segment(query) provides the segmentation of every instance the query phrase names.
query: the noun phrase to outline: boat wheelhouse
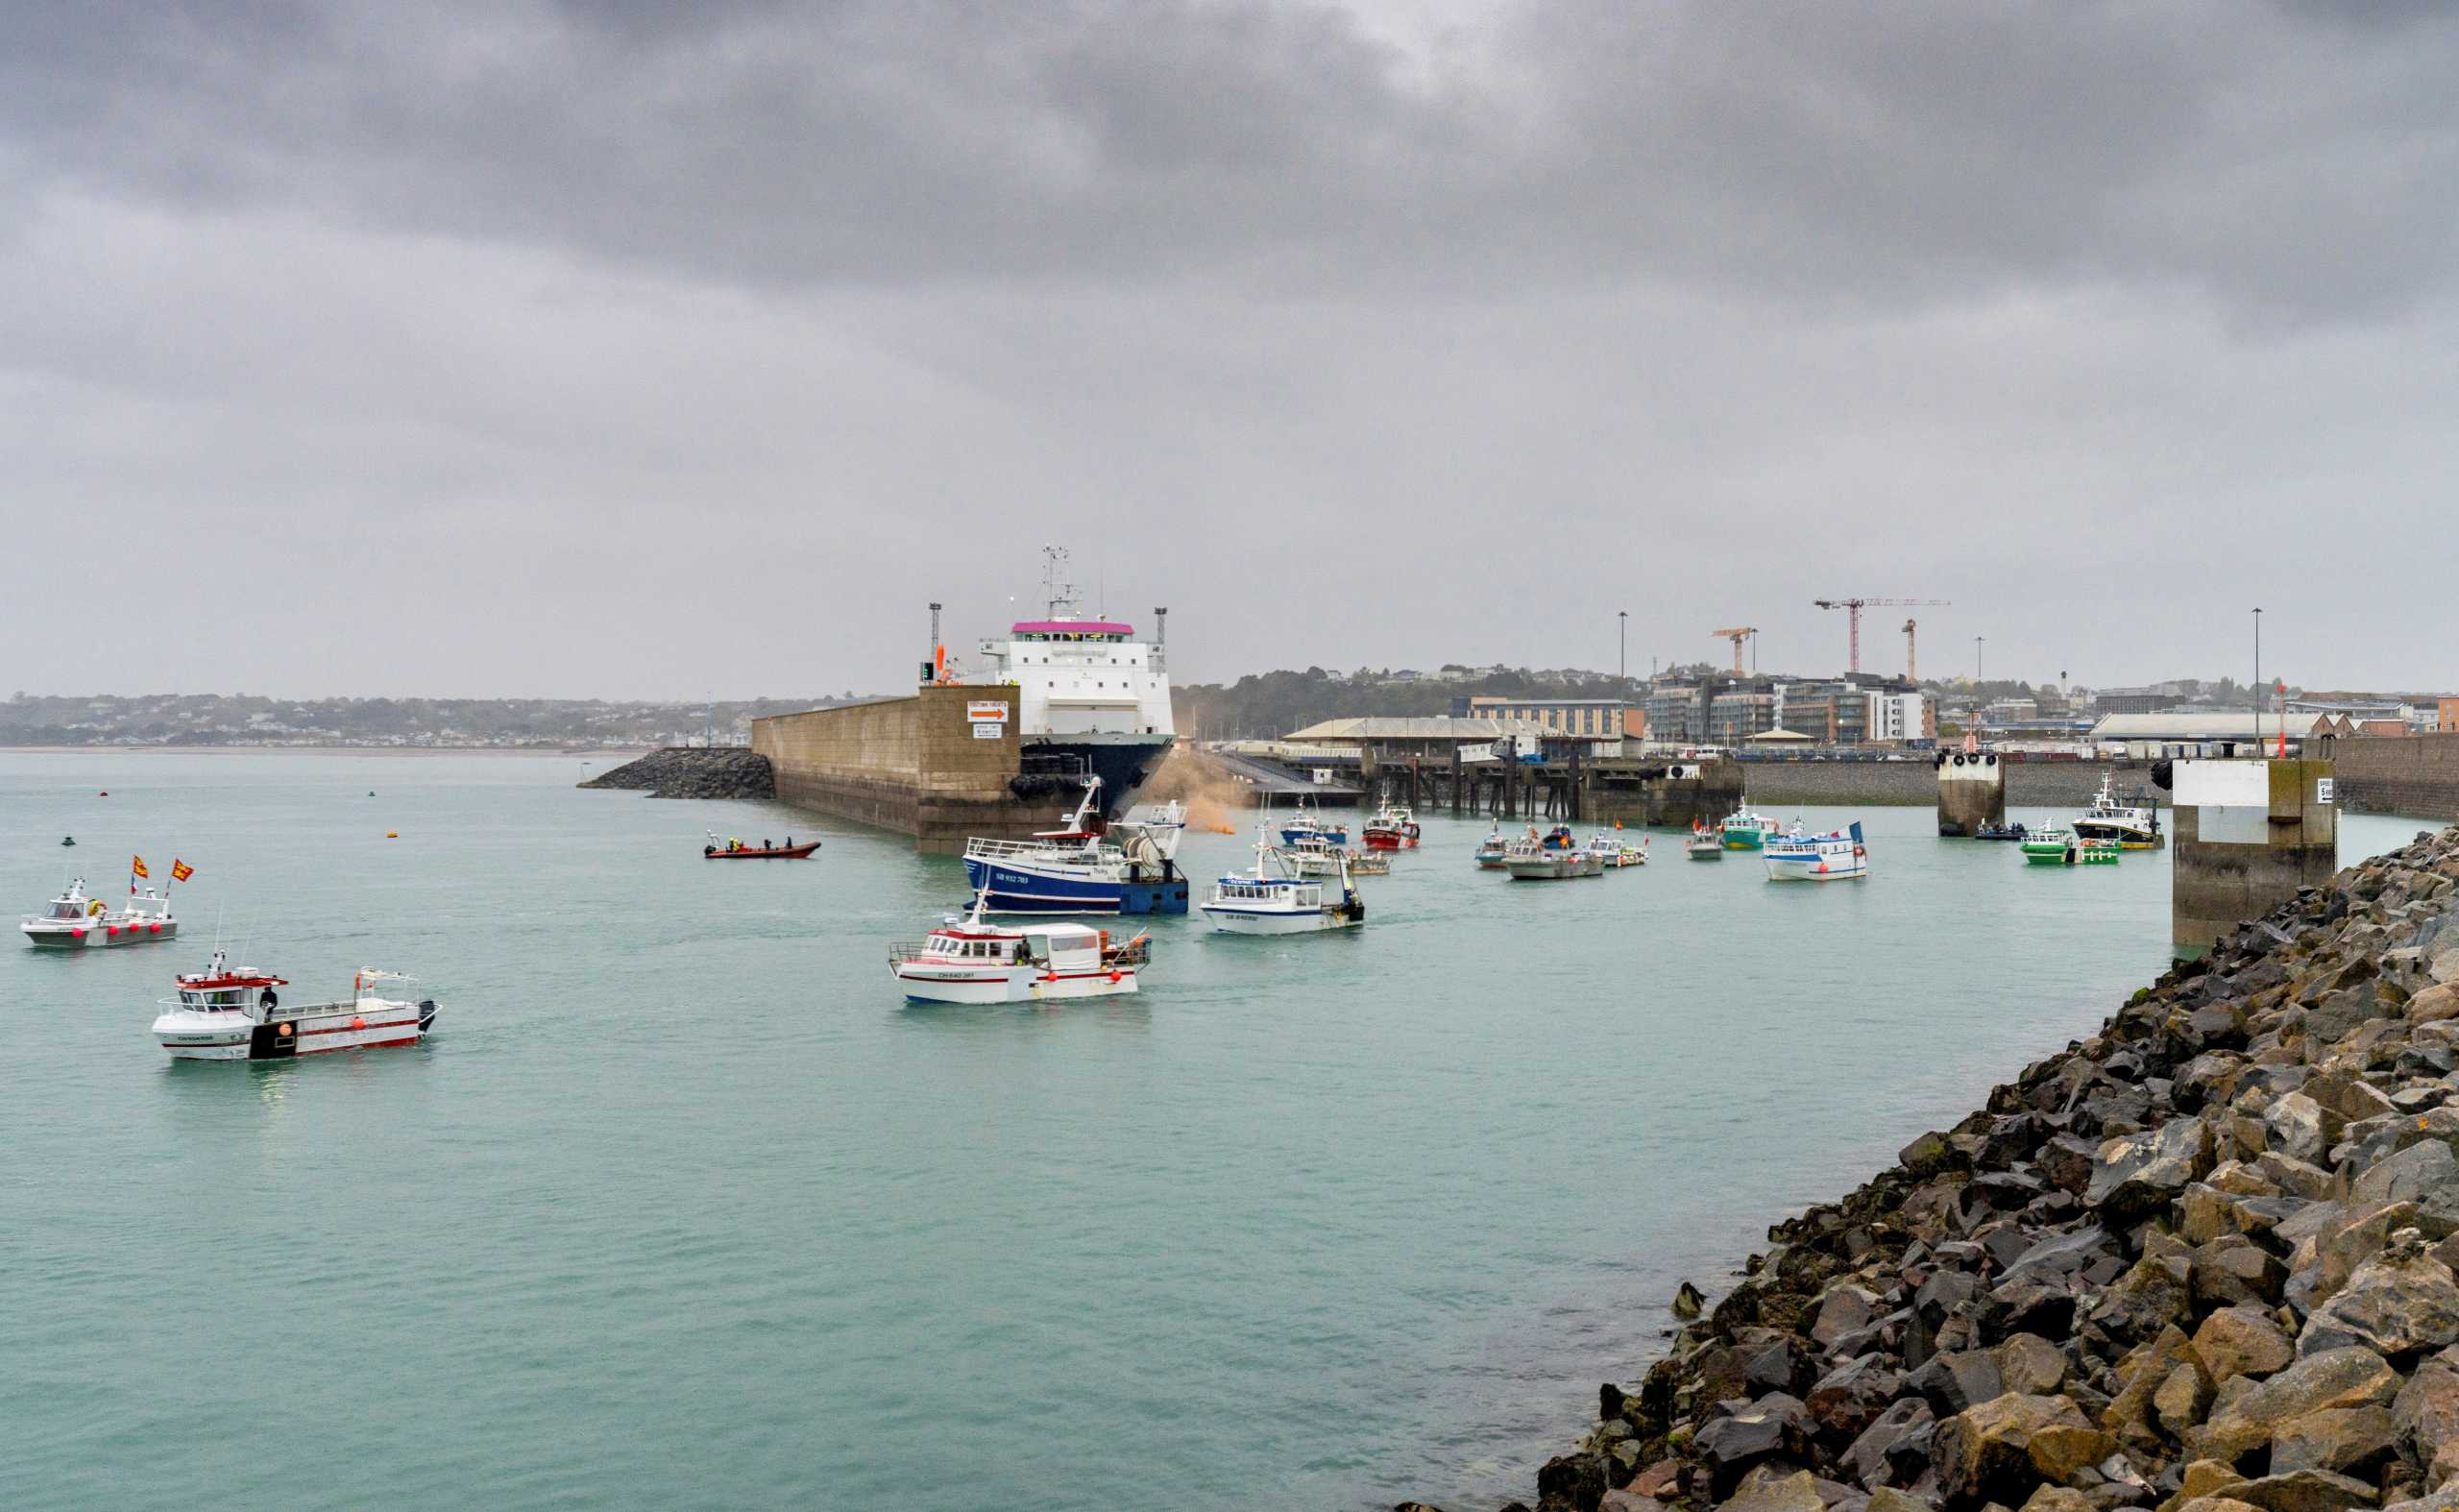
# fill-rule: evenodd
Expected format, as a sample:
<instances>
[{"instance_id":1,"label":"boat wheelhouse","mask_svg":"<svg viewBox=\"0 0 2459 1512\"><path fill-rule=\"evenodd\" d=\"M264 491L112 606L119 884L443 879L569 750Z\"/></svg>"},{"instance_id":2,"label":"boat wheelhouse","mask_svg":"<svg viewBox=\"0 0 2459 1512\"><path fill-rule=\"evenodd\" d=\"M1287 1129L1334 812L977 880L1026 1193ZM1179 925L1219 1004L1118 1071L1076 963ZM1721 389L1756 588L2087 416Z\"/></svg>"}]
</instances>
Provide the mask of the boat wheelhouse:
<instances>
[{"instance_id":1,"label":"boat wheelhouse","mask_svg":"<svg viewBox=\"0 0 2459 1512\"><path fill-rule=\"evenodd\" d=\"M1860 880L1868 875L1868 855L1859 821L1846 830L1818 835L1807 834L1798 819L1788 832L1765 835L1760 847L1769 882Z\"/></svg>"},{"instance_id":2,"label":"boat wheelhouse","mask_svg":"<svg viewBox=\"0 0 2459 1512\"><path fill-rule=\"evenodd\" d=\"M411 1001L385 996L387 984L407 984L414 979L398 973L364 968L354 976L351 999L295 1007L281 1005L278 991L288 980L250 967L231 967L223 951L216 951L207 971L179 976L176 994L151 1027L156 1037L174 1059L207 1061L279 1060L337 1051L415 1044L429 1030L438 1008L433 999Z\"/></svg>"},{"instance_id":3,"label":"boat wheelhouse","mask_svg":"<svg viewBox=\"0 0 2459 1512\"><path fill-rule=\"evenodd\" d=\"M1114 945L1108 931L1066 921L1009 929L985 922L990 896L986 888L978 891L970 914L950 919L920 941L891 943L888 955L889 969L911 1002L978 1005L1074 1000L1139 992L1139 971L1150 960L1150 936L1143 934Z\"/></svg>"},{"instance_id":4,"label":"boat wheelhouse","mask_svg":"<svg viewBox=\"0 0 2459 1512\"><path fill-rule=\"evenodd\" d=\"M20 927L29 944L39 948L71 949L109 947L176 939L179 926L167 896L158 896L152 888L132 895L115 911L105 900L88 896L80 877L37 914L25 916Z\"/></svg>"}]
</instances>

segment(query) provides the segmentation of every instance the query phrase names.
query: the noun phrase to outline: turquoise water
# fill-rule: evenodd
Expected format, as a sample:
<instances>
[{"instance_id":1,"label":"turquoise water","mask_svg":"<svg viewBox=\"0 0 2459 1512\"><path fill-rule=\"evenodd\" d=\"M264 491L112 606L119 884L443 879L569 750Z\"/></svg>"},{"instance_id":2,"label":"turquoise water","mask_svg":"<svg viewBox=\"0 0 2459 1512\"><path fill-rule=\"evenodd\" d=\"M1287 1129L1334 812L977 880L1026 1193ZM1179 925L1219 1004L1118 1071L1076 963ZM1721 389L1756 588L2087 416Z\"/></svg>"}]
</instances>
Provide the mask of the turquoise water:
<instances>
[{"instance_id":1,"label":"turquoise water","mask_svg":"<svg viewBox=\"0 0 2459 1512\"><path fill-rule=\"evenodd\" d=\"M1367 1507L1417 1494L1471 1508L1517 1496L1588 1419L1597 1380L1637 1374L1686 1275L1714 1285L1785 1210L1835 1194L2022 1065L2088 1029L2165 963L2167 856L2131 854L2117 869L2027 871L2009 846L1936 841L1928 810L1866 810L1875 877L1849 887L1768 887L1754 857L1688 864L1666 834L1649 867L1592 881L1517 885L1468 863L1480 824L1437 819L1391 878L1369 879L1365 930L1292 940L1227 939L1165 920L1143 996L1054 1010L903 1007L882 954L959 900L962 869L893 838L765 809L573 791L578 759L0 755L0 902L31 911L77 866L108 896L128 852L193 863L181 943L61 957L0 946L1 1137L10 1158L0 1198L1 1506ZM172 973L202 963L216 921L304 1000L342 992L358 965L413 970L443 1012L426 1046L261 1066L171 1065L145 1031ZM697 853L703 831L826 837L816 863L710 866ZM2350 818L2346 857L2405 841L2416 821ZM1204 835L1187 846L1199 873L1239 861L1240 840Z\"/></svg>"}]
</instances>

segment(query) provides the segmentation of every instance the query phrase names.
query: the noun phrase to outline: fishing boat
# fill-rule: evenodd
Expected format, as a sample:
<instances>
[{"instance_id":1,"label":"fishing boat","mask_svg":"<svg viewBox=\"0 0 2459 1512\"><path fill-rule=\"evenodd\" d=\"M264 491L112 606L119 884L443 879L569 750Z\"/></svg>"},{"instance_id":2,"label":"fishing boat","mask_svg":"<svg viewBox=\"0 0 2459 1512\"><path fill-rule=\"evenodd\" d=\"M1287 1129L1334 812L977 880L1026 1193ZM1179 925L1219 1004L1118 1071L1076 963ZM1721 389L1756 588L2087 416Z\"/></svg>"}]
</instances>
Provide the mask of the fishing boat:
<instances>
[{"instance_id":1,"label":"fishing boat","mask_svg":"<svg viewBox=\"0 0 2459 1512\"><path fill-rule=\"evenodd\" d=\"M1348 870L1351 876L1391 876L1393 869L1391 855L1387 852L1359 849L1351 849L1345 853Z\"/></svg>"},{"instance_id":2,"label":"fishing boat","mask_svg":"<svg viewBox=\"0 0 2459 1512\"><path fill-rule=\"evenodd\" d=\"M1611 870L1644 866L1647 860L1644 844L1634 846L1623 841L1619 833L1600 831L1592 837L1586 848L1592 853L1597 855L1606 869Z\"/></svg>"},{"instance_id":3,"label":"fishing boat","mask_svg":"<svg viewBox=\"0 0 2459 1512\"><path fill-rule=\"evenodd\" d=\"M1315 836L1303 836L1297 841L1283 844L1279 849L1293 875L1303 877L1338 877L1346 865L1354 872L1357 854Z\"/></svg>"},{"instance_id":4,"label":"fishing boat","mask_svg":"<svg viewBox=\"0 0 2459 1512\"><path fill-rule=\"evenodd\" d=\"M1504 868L1514 880L1556 880L1602 876L1606 868L1603 857L1593 851L1550 845L1551 836L1514 841L1506 850Z\"/></svg>"},{"instance_id":5,"label":"fishing boat","mask_svg":"<svg viewBox=\"0 0 2459 1512\"><path fill-rule=\"evenodd\" d=\"M2029 836L2026 826L2021 823L2007 825L1984 824L1976 829L1972 838L1985 841L2021 841Z\"/></svg>"},{"instance_id":6,"label":"fishing boat","mask_svg":"<svg viewBox=\"0 0 2459 1512\"><path fill-rule=\"evenodd\" d=\"M1692 831L1684 843L1687 859L1693 861L1716 861L1723 859L1723 846L1719 831L1707 825L1704 820L1694 820Z\"/></svg>"},{"instance_id":7,"label":"fishing boat","mask_svg":"<svg viewBox=\"0 0 2459 1512\"><path fill-rule=\"evenodd\" d=\"M809 859L823 843L816 840L798 845L792 843L791 835L784 845L766 842L759 845L748 845L737 839L719 840L713 832L709 832L703 853L705 859Z\"/></svg>"},{"instance_id":8,"label":"fishing boat","mask_svg":"<svg viewBox=\"0 0 2459 1512\"><path fill-rule=\"evenodd\" d=\"M1480 841L1473 856L1477 866L1484 869L1503 869L1507 843L1500 832L1499 820L1496 819L1488 837Z\"/></svg>"},{"instance_id":9,"label":"fishing boat","mask_svg":"<svg viewBox=\"0 0 2459 1512\"><path fill-rule=\"evenodd\" d=\"M158 896L150 887L140 894L133 892L122 906L114 911L105 900L87 896L80 877L37 913L24 917L20 927L30 945L40 948L81 948L110 947L177 938L178 924L167 896Z\"/></svg>"},{"instance_id":10,"label":"fishing boat","mask_svg":"<svg viewBox=\"0 0 2459 1512\"><path fill-rule=\"evenodd\" d=\"M1778 821L1767 816L1749 811L1745 803L1739 804L1735 812L1720 822L1719 831L1724 848L1734 850L1751 850L1761 848L1765 839L1779 831Z\"/></svg>"},{"instance_id":11,"label":"fishing boat","mask_svg":"<svg viewBox=\"0 0 2459 1512\"><path fill-rule=\"evenodd\" d=\"M280 1003L277 988L288 985L287 980L252 967L231 967L224 952L216 950L206 972L180 975L175 995L153 1024L152 1033L174 1059L207 1061L277 1060L337 1051L415 1044L430 1029L438 1008L433 999L411 1001L385 996L386 986L414 980L399 973L368 969L357 972L348 1000L287 1008Z\"/></svg>"},{"instance_id":12,"label":"fishing boat","mask_svg":"<svg viewBox=\"0 0 2459 1512\"><path fill-rule=\"evenodd\" d=\"M1395 850L1418 847L1423 833L1410 809L1385 803L1363 829L1363 843L1370 850Z\"/></svg>"},{"instance_id":13,"label":"fishing boat","mask_svg":"<svg viewBox=\"0 0 2459 1512\"><path fill-rule=\"evenodd\" d=\"M2021 853L2028 866L2063 866L2116 864L2122 852L2114 841L2088 839L2061 828L2044 828L2031 833L2021 844Z\"/></svg>"},{"instance_id":14,"label":"fishing boat","mask_svg":"<svg viewBox=\"0 0 2459 1512\"><path fill-rule=\"evenodd\" d=\"M1807 834L1797 819L1788 831L1764 835L1761 848L1769 882L1860 880L1868 875L1868 859L1861 824L1855 821L1847 830L1818 835Z\"/></svg>"},{"instance_id":15,"label":"fishing boat","mask_svg":"<svg viewBox=\"0 0 2459 1512\"><path fill-rule=\"evenodd\" d=\"M910 1002L978 1005L1071 1000L1134 993L1140 989L1139 972L1150 961L1150 936L1144 933L1114 945L1108 931L1066 921L1009 929L985 922L991 897L987 887L977 890L970 913L950 918L920 941L891 943L888 953L889 966Z\"/></svg>"},{"instance_id":16,"label":"fishing boat","mask_svg":"<svg viewBox=\"0 0 2459 1512\"><path fill-rule=\"evenodd\" d=\"M1345 863L1335 882L1294 876L1282 855L1270 841L1267 822L1259 828L1254 870L1219 878L1202 910L1217 931L1254 935L1281 935L1337 929L1361 924L1366 916L1364 904L1351 883Z\"/></svg>"},{"instance_id":17,"label":"fishing boat","mask_svg":"<svg viewBox=\"0 0 2459 1512\"><path fill-rule=\"evenodd\" d=\"M2114 793L2114 771L2106 772L2091 807L2074 821L2073 832L2080 840L2111 841L2123 849L2155 849L2165 843L2155 807L2148 803L2122 802Z\"/></svg>"},{"instance_id":18,"label":"fishing boat","mask_svg":"<svg viewBox=\"0 0 2459 1512\"><path fill-rule=\"evenodd\" d=\"M1282 843L1295 843L1302 839L1312 837L1335 845L1346 846L1350 841L1346 824L1326 819L1301 796L1295 816L1279 830Z\"/></svg>"},{"instance_id":19,"label":"fishing boat","mask_svg":"<svg viewBox=\"0 0 2459 1512\"><path fill-rule=\"evenodd\" d=\"M968 886L978 893L987 890L989 913L1001 914L1134 915L1187 913L1190 887L1174 864L1186 826L1184 805L1177 802L1144 808L1128 820L1108 824L1100 817L1102 778L1089 776L1078 806L1056 830L1040 831L1025 841L974 838L967 842L963 857Z\"/></svg>"},{"instance_id":20,"label":"fishing boat","mask_svg":"<svg viewBox=\"0 0 2459 1512\"><path fill-rule=\"evenodd\" d=\"M1551 851L1568 851L1577 848L1575 839L1569 825L1558 825L1540 836L1533 825L1529 828L1529 838L1537 842L1541 848Z\"/></svg>"}]
</instances>

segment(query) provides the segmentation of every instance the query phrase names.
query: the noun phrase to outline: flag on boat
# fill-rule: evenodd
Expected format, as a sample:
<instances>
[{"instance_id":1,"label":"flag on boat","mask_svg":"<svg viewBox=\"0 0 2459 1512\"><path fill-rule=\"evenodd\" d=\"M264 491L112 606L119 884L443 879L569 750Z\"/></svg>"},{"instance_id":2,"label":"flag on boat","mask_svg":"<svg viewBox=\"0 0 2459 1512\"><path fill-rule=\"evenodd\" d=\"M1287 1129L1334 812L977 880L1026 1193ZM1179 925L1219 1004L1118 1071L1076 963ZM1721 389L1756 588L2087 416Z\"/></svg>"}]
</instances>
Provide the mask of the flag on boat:
<instances>
[{"instance_id":1,"label":"flag on boat","mask_svg":"<svg viewBox=\"0 0 2459 1512\"><path fill-rule=\"evenodd\" d=\"M1863 826L1857 821L1851 824L1849 828L1850 837L1857 844L1863 842Z\"/></svg>"},{"instance_id":2,"label":"flag on boat","mask_svg":"<svg viewBox=\"0 0 2459 1512\"><path fill-rule=\"evenodd\" d=\"M170 878L174 881L186 881L193 875L193 868L175 857Z\"/></svg>"},{"instance_id":3,"label":"flag on boat","mask_svg":"<svg viewBox=\"0 0 2459 1512\"><path fill-rule=\"evenodd\" d=\"M141 856L132 856L132 875L137 878L150 878L150 873Z\"/></svg>"}]
</instances>

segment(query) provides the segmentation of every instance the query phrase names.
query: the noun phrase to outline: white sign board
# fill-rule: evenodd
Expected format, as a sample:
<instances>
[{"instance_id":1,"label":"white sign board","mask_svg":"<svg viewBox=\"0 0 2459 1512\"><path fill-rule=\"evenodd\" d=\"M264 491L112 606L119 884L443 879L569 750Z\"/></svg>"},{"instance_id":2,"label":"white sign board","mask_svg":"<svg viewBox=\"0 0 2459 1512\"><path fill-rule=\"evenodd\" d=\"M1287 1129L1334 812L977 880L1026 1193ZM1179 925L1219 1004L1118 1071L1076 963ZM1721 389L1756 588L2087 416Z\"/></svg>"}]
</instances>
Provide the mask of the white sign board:
<instances>
[{"instance_id":1,"label":"white sign board","mask_svg":"<svg viewBox=\"0 0 2459 1512\"><path fill-rule=\"evenodd\" d=\"M969 700L967 706L967 719L973 721L1005 721L1009 713L1009 705L1003 700Z\"/></svg>"},{"instance_id":2,"label":"white sign board","mask_svg":"<svg viewBox=\"0 0 2459 1512\"><path fill-rule=\"evenodd\" d=\"M2201 760L2178 762L2174 768L2174 804L2179 807L2245 806L2268 811L2270 802L2269 763L2261 760Z\"/></svg>"},{"instance_id":3,"label":"white sign board","mask_svg":"<svg viewBox=\"0 0 2459 1512\"><path fill-rule=\"evenodd\" d=\"M1005 724L1002 720L976 722L971 727L973 737L978 740L998 740L1004 738Z\"/></svg>"},{"instance_id":4,"label":"white sign board","mask_svg":"<svg viewBox=\"0 0 2459 1512\"><path fill-rule=\"evenodd\" d=\"M2315 800L2317 804L2324 805L2332 804L2335 800L2335 778L2317 778Z\"/></svg>"}]
</instances>

